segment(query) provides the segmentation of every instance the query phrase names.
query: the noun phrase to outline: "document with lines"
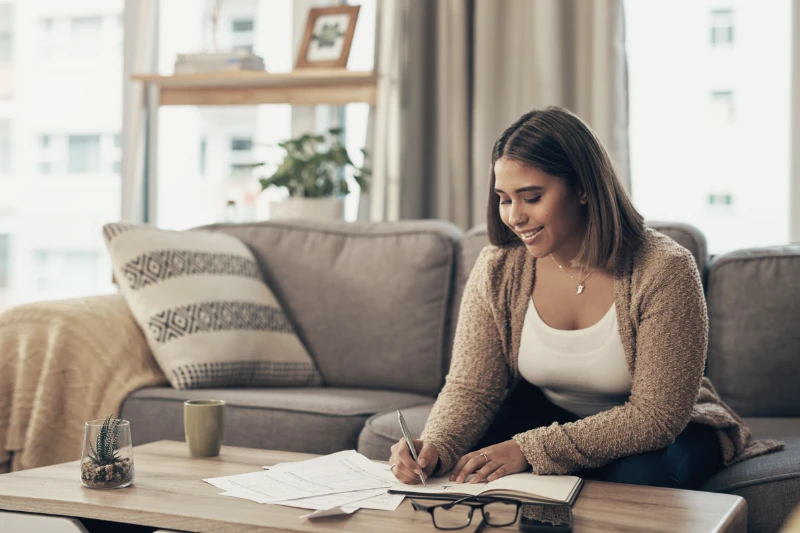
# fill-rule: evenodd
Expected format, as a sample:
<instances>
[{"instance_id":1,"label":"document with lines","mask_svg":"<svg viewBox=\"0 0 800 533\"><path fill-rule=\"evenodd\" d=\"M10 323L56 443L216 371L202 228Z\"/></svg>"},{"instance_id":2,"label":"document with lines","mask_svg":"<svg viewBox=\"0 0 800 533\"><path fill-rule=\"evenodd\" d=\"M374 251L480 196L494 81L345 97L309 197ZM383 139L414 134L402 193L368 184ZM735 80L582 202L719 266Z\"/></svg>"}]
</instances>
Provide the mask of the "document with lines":
<instances>
[{"instance_id":1,"label":"document with lines","mask_svg":"<svg viewBox=\"0 0 800 533\"><path fill-rule=\"evenodd\" d=\"M395 480L386 465L371 461L353 449L305 461L286 463L271 466L265 471L203 480L226 491L225 495L248 499L261 503L279 504L308 509L327 509L335 507L347 508L351 512L358 508L395 510L403 498L387 494L387 489Z\"/></svg>"}]
</instances>

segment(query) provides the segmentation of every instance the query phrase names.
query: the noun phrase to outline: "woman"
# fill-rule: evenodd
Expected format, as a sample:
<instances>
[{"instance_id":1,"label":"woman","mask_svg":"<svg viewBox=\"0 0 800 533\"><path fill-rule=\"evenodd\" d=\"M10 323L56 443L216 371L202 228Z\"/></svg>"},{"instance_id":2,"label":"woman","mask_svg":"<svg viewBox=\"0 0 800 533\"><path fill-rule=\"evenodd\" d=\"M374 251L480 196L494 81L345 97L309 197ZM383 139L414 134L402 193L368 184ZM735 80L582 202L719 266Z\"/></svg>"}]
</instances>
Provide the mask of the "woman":
<instances>
[{"instance_id":1,"label":"woman","mask_svg":"<svg viewBox=\"0 0 800 533\"><path fill-rule=\"evenodd\" d=\"M748 429L720 399L703 373L707 343L708 321L700 277L692 255L669 238L646 227L620 183L605 149L587 125L565 109L551 107L527 113L500 135L493 147L487 225L490 245L483 249L465 286L450 371L419 440L415 441L419 463L414 462L403 439L391 447L390 465L397 479L407 484L419 483L419 476L451 472L450 481L476 483L531 469L536 474L569 474L624 483L696 489L723 466L782 447L779 443L752 440Z\"/></svg>"}]
</instances>

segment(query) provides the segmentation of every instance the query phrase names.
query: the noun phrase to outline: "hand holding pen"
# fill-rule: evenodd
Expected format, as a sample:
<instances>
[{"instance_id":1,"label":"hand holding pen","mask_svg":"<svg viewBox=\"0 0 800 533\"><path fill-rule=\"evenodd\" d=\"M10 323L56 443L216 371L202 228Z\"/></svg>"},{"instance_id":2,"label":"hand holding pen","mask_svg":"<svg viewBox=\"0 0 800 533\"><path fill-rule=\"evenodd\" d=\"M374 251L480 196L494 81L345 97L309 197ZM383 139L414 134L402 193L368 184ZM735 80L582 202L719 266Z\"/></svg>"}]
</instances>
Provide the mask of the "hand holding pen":
<instances>
[{"instance_id":1,"label":"hand holding pen","mask_svg":"<svg viewBox=\"0 0 800 533\"><path fill-rule=\"evenodd\" d=\"M407 484L426 483L426 477L434 471L439 461L438 453L434 445L416 439L412 439L402 414L398 409L398 422L404 437L391 447L390 467L392 472L399 481Z\"/></svg>"}]
</instances>

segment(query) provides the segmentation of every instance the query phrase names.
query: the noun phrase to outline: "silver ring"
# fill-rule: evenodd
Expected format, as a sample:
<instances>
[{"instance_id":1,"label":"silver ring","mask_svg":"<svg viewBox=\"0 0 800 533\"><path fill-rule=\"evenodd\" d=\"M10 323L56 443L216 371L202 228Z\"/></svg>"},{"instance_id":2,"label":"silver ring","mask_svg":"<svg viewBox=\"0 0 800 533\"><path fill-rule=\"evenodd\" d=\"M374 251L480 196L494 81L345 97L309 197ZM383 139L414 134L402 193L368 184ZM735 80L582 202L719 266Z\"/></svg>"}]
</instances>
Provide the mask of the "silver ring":
<instances>
[{"instance_id":1,"label":"silver ring","mask_svg":"<svg viewBox=\"0 0 800 533\"><path fill-rule=\"evenodd\" d=\"M484 466L489 463L489 460L486 454L484 453L480 453L480 455L484 458L486 462Z\"/></svg>"},{"instance_id":2,"label":"silver ring","mask_svg":"<svg viewBox=\"0 0 800 533\"><path fill-rule=\"evenodd\" d=\"M395 464L390 464L390 471L392 471L395 466L398 466Z\"/></svg>"}]
</instances>

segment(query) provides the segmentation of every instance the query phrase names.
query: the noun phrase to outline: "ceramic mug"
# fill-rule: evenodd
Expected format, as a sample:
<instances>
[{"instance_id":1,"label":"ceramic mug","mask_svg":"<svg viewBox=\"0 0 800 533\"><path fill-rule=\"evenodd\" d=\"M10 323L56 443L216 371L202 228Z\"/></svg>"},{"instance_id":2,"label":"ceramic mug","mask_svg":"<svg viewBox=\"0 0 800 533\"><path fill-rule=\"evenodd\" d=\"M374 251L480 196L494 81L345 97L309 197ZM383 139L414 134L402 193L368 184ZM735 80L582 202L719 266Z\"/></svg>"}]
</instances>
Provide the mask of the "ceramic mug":
<instances>
[{"instance_id":1,"label":"ceramic mug","mask_svg":"<svg viewBox=\"0 0 800 533\"><path fill-rule=\"evenodd\" d=\"M186 400L184 404L184 426L186 439L191 457L211 457L219 455L224 435L226 403L222 400Z\"/></svg>"}]
</instances>

